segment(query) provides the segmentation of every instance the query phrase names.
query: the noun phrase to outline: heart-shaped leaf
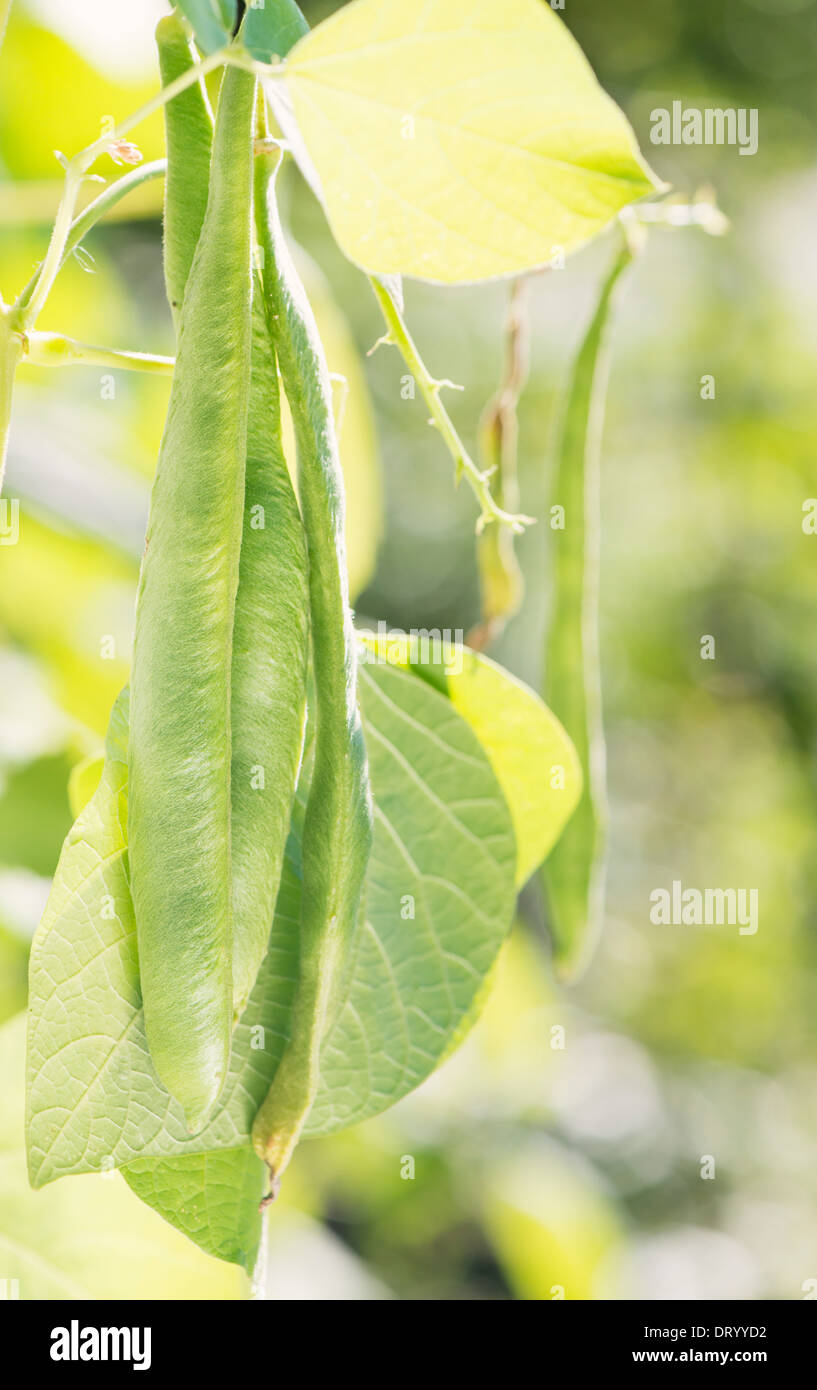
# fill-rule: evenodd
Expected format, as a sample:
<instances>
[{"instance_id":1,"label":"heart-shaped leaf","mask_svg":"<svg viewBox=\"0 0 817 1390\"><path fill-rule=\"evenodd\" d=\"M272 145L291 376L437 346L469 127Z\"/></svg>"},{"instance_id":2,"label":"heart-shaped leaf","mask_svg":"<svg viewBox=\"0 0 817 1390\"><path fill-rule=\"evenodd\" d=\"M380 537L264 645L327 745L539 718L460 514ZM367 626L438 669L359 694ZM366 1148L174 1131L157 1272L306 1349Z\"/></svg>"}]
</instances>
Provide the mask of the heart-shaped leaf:
<instances>
[{"instance_id":1,"label":"heart-shaped leaf","mask_svg":"<svg viewBox=\"0 0 817 1390\"><path fill-rule=\"evenodd\" d=\"M659 186L642 159L627 119L602 89L569 31L543 0L426 0L352 0L300 42L288 60L286 82L302 138L317 174L334 234L348 257L372 273L405 274L446 284L514 274L543 265L560 249L569 252L598 234L623 207Z\"/></svg>"}]
</instances>

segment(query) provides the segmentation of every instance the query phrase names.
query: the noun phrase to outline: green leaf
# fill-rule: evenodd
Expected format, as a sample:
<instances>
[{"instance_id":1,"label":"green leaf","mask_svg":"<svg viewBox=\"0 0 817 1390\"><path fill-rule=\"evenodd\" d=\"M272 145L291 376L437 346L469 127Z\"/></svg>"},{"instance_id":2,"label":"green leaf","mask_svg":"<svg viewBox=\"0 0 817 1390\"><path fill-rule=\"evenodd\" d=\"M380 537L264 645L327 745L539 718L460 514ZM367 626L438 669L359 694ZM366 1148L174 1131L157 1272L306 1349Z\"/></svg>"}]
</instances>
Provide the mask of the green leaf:
<instances>
[{"instance_id":1,"label":"green leaf","mask_svg":"<svg viewBox=\"0 0 817 1390\"><path fill-rule=\"evenodd\" d=\"M459 644L411 638L403 634L367 634L363 636L369 648L421 676L446 693L457 712L469 723L486 753L509 806L517 845L517 884L521 887L552 849L577 805L582 789L582 772L577 752L561 723L533 690L490 659Z\"/></svg>"},{"instance_id":2,"label":"green leaf","mask_svg":"<svg viewBox=\"0 0 817 1390\"><path fill-rule=\"evenodd\" d=\"M237 19L237 7L236 0L176 0L177 8L181 10L192 26L198 46L204 54L211 54L229 42Z\"/></svg>"},{"instance_id":3,"label":"green leaf","mask_svg":"<svg viewBox=\"0 0 817 1390\"><path fill-rule=\"evenodd\" d=\"M490 970L510 926L515 902L514 882L515 846L508 810L495 777L473 732L445 698L426 684L388 665L363 665L360 672L361 701L375 802L375 838L367 877L365 923L360 935L348 997L323 1045L319 1091L305 1131L306 1136L332 1132L382 1111L420 1083L437 1065Z\"/></svg>"},{"instance_id":4,"label":"green leaf","mask_svg":"<svg viewBox=\"0 0 817 1390\"><path fill-rule=\"evenodd\" d=\"M562 974L575 976L588 961L601 928L603 914L607 812L604 739L598 642L600 494L600 448L608 365L607 340L613 292L633 256L625 238L600 289L597 307L575 362L567 389L552 494L552 504L564 507L564 529L551 531L553 551L553 603L548 626L545 656L545 698L564 723L576 745L583 772L583 791L575 814L545 866L544 879L556 965Z\"/></svg>"},{"instance_id":5,"label":"green leaf","mask_svg":"<svg viewBox=\"0 0 817 1390\"><path fill-rule=\"evenodd\" d=\"M439 1061L489 970L512 921L515 847L509 813L497 780L473 732L447 699L415 676L387 665L364 667L361 698L376 806L375 842L367 885L367 902L349 994L325 1039L319 1094L308 1132L329 1132L383 1109L425 1078ZM102 783L66 840L50 900L33 946L29 1047L29 1163L37 1187L63 1175L154 1159L243 1147L285 1045L297 965L300 871L297 835L291 835L268 953L249 1004L234 1033L231 1066L221 1105L201 1135L190 1138L179 1107L159 1084L147 1051L141 1014L134 923L128 887L126 831L127 699L123 696L113 713ZM240 1244L248 1251L251 1239L242 1231Z\"/></svg>"},{"instance_id":6,"label":"green leaf","mask_svg":"<svg viewBox=\"0 0 817 1390\"><path fill-rule=\"evenodd\" d=\"M248 0L247 8L242 30L244 44L253 57L262 62L271 62L274 57L284 58L292 48L309 30L309 26L295 0Z\"/></svg>"},{"instance_id":7,"label":"green leaf","mask_svg":"<svg viewBox=\"0 0 817 1390\"><path fill-rule=\"evenodd\" d=\"M596 235L628 204L659 187L640 155L629 122L598 84L575 39L543 0L427 0L354 0L301 41L288 60L286 80L299 129L320 183L333 231L346 255L370 272L408 275L448 284L517 274L545 264L559 247L570 252Z\"/></svg>"},{"instance_id":8,"label":"green leaf","mask_svg":"<svg viewBox=\"0 0 817 1390\"><path fill-rule=\"evenodd\" d=\"M241 1299L247 1293L246 1281L240 1272L207 1257L140 1203L116 1173L76 1178L43 1192L32 1192L27 1178L24 1147L25 1020L21 1015L0 1029L0 1074L3 1078L3 1104L0 1108L0 1250L3 1279L18 1280L21 1300L107 1299L128 1300L164 1299L209 1300Z\"/></svg>"},{"instance_id":9,"label":"green leaf","mask_svg":"<svg viewBox=\"0 0 817 1390\"><path fill-rule=\"evenodd\" d=\"M136 1194L209 1254L242 1267L251 1276L256 1263L262 1231L260 1205L267 1179L265 1166L248 1145L241 1148L163 1160L140 1160L123 1168L123 1177Z\"/></svg>"}]
</instances>

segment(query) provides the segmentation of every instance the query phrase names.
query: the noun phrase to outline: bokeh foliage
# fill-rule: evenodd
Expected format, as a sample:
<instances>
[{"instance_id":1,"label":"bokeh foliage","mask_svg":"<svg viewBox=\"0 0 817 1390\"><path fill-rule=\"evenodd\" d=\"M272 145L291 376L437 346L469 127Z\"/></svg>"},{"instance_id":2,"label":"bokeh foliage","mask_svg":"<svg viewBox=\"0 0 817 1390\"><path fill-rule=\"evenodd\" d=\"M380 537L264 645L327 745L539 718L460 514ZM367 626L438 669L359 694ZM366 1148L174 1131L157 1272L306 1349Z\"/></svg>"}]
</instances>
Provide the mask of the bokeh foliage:
<instances>
[{"instance_id":1,"label":"bokeh foliage","mask_svg":"<svg viewBox=\"0 0 817 1390\"><path fill-rule=\"evenodd\" d=\"M814 115L809 59L817 24L811 0L621 0L584 0L564 13L603 82L628 113L656 171L687 193L711 181L733 226L726 239L656 230L621 306L604 449L603 653L613 835L607 924L599 959L579 987L558 993L549 976L543 906L529 890L481 1027L435 1078L390 1114L338 1138L304 1146L271 1227L270 1289L315 1297L483 1299L610 1296L801 1297L803 1280L817 1276L815 830L817 538L802 531L802 502L815 493L817 279L813 273ZM9 461L9 495L21 499L21 544L0 550L0 1020L23 1008L25 953L70 816L66 787L71 766L95 749L127 670L141 532L166 401L166 383L117 374L112 389L93 368L51 373L22 369ZM293 173L286 184L290 226L333 285L327 321L331 367L353 379L343 431L353 496L351 550L361 617L402 627L468 629L479 615L471 498L451 489L450 468L420 403L406 397L400 359L386 349L364 359L379 331L377 309L362 279L331 243L322 214ZM71 153L98 133L100 117L133 109L153 88L154 73L123 85L38 21L34 8L16 2L0 64L0 285L7 297L24 283L42 252L59 185L54 148ZM158 185L148 185L123 220L99 228L88 242L94 264L73 261L62 274L42 324L93 341L170 352L159 255ZM602 246L531 282L532 374L520 416L522 508L542 515L558 395L607 254ZM433 369L466 385L450 408L471 445L480 408L496 388L505 288L446 291L408 285L407 314ZM690 104L759 108L759 154L743 159L734 148L649 147L649 112L679 98ZM760 930L652 926L648 895L676 879L690 886L757 887ZM534 684L539 681L548 591L548 526L543 520L519 544L528 599L491 654ZM125 1249L129 1221L155 1222L116 1182L104 1208ZM161 153L161 121L138 133L146 158ZM9 1230L23 1191L9 1184L0 1229ZM373 399L383 478L378 469L363 379ZM12 1086L0 1106L7 1129L17 1123ZM716 660L700 660L701 635L715 635ZM700 399L702 376L715 376L715 400ZM304 3L311 24L336 6ZM702 1156L715 1157L715 1180L700 1179Z\"/></svg>"}]
</instances>

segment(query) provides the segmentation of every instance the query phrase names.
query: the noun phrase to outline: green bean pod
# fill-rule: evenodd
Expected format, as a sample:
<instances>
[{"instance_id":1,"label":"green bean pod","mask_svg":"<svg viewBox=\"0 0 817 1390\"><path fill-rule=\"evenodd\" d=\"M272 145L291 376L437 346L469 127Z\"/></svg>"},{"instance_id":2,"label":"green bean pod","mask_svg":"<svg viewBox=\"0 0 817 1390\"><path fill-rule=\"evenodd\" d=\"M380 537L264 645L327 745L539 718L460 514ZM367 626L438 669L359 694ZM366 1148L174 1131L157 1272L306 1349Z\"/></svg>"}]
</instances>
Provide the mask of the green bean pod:
<instances>
[{"instance_id":1,"label":"green bean pod","mask_svg":"<svg viewBox=\"0 0 817 1390\"><path fill-rule=\"evenodd\" d=\"M252 369L248 421L244 523L233 644L232 685L232 866L234 905L233 962L234 1010L238 1016L245 1006L268 945L300 763L305 720L309 622L307 558L303 525L283 451L277 365L266 321L260 279L256 275L253 305Z\"/></svg>"},{"instance_id":2,"label":"green bean pod","mask_svg":"<svg viewBox=\"0 0 817 1390\"><path fill-rule=\"evenodd\" d=\"M255 81L246 71L228 67L223 78L217 115L207 210L184 295L176 368L151 504L146 547L139 584L131 692L129 764L129 852L147 1040L159 1078L184 1109L189 1129L199 1129L220 1092L228 1066L233 1007L230 955L232 947L231 816L231 673L234 618L243 518L251 343L252 151Z\"/></svg>"},{"instance_id":3,"label":"green bean pod","mask_svg":"<svg viewBox=\"0 0 817 1390\"><path fill-rule=\"evenodd\" d=\"M251 363L243 532L234 628L231 702L232 744L231 776L233 915L232 973L235 1017L243 1011L267 948L300 762L303 737L308 646L308 588L305 540L298 506L283 451L277 365L267 325L260 274L254 274ZM168 155L166 197L165 264L168 299L181 302L205 213L213 119L201 83L182 94L195 96L183 106L181 96L165 106ZM168 82L190 68L196 59L182 20L161 20L157 32L163 77Z\"/></svg>"},{"instance_id":4,"label":"green bean pod","mask_svg":"<svg viewBox=\"0 0 817 1390\"><path fill-rule=\"evenodd\" d=\"M163 223L164 237L164 268L167 297L177 326L187 282L207 209L213 134L213 117L204 81L200 80L164 105L167 158ZM175 9L158 22L156 36L162 85L167 86L193 66L197 60L189 28Z\"/></svg>"},{"instance_id":5,"label":"green bean pod","mask_svg":"<svg viewBox=\"0 0 817 1390\"><path fill-rule=\"evenodd\" d=\"M600 498L600 450L608 367L607 338L614 288L633 257L631 247L625 238L600 291L598 303L573 367L565 401L551 501L564 509L564 530L553 529L553 598L546 642L544 699L571 737L579 755L584 778L581 799L542 869L556 967L563 976L576 975L588 958L601 926L604 904L607 811L604 733L603 729L598 634Z\"/></svg>"},{"instance_id":6,"label":"green bean pod","mask_svg":"<svg viewBox=\"0 0 817 1390\"><path fill-rule=\"evenodd\" d=\"M256 1118L252 1137L257 1152L267 1163L275 1184L296 1146L318 1088L320 1043L338 1005L359 912L371 844L372 818L367 759L357 702L355 638L348 598L344 533L344 493L335 431L330 380L314 317L283 238L274 197L275 156L261 155L258 177L266 186L256 194L256 219L264 255L264 281L268 319L293 419L298 459L299 493L307 540L315 702L314 761L302 837L302 892L299 975L288 1044L269 1092Z\"/></svg>"}]
</instances>

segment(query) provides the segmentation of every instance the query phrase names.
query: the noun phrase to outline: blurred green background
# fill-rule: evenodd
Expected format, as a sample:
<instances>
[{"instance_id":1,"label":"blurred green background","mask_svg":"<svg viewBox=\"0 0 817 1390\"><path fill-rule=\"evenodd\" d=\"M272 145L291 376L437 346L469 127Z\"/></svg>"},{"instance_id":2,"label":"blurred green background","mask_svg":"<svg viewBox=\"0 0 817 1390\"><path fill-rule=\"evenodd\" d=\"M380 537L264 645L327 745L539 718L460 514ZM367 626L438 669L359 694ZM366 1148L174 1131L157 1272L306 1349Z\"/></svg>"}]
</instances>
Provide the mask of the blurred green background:
<instances>
[{"instance_id":1,"label":"blurred green background","mask_svg":"<svg viewBox=\"0 0 817 1390\"><path fill-rule=\"evenodd\" d=\"M812 249L817 197L813 79L817 2L799 0L569 0L565 16L607 89L624 107L655 170L685 194L711 183L733 226L725 238L657 228L621 299L604 447L602 638L613 825L605 939L586 978L568 990L552 983L541 899L529 887L485 1017L465 1045L433 1079L380 1120L301 1148L271 1220L266 1289L273 1299L802 1298L817 1275L817 934L815 930L817 537L803 534L803 501L817 493L817 268ZM71 766L98 746L112 701L127 676L138 560L168 384L91 368L49 372L20 370L5 495L21 500L20 543L0 549L0 1022L0 1250L23 1249L23 1296L243 1297L241 1276L189 1247L113 1177L71 1179L34 1195L22 1169L19 1080L27 950L70 819L66 787ZM291 229L321 270L308 266L333 368L352 382L342 441L349 493L352 567L359 615L404 627L466 629L479 617L471 496L452 487L450 464L419 403L401 398L402 362L389 348L365 358L381 327L366 283L333 246L320 211L293 174L285 186ZM163 0L15 0L0 65L0 288L7 300L23 286L43 251L60 188L55 148L71 154L97 135L104 115L125 116L156 87L151 34ZM144 187L64 270L40 325L113 346L172 352L160 263L159 183ZM604 241L529 284L533 371L520 413L522 509L543 516L558 394L610 249ZM450 406L468 442L497 380L506 286L450 291L407 285L407 316L434 372L466 384ZM760 150L749 159L730 147L650 147L650 110L672 103L759 108ZM760 929L652 926L649 894L676 879L688 886L758 888ZM528 599L491 654L538 686L548 592L548 527L540 523L519 544ZM137 133L146 158L161 154L161 119ZM716 660L700 660L701 635L716 637ZM715 400L701 400L701 376L715 376ZM313 24L337 6L304 3Z\"/></svg>"}]
</instances>

